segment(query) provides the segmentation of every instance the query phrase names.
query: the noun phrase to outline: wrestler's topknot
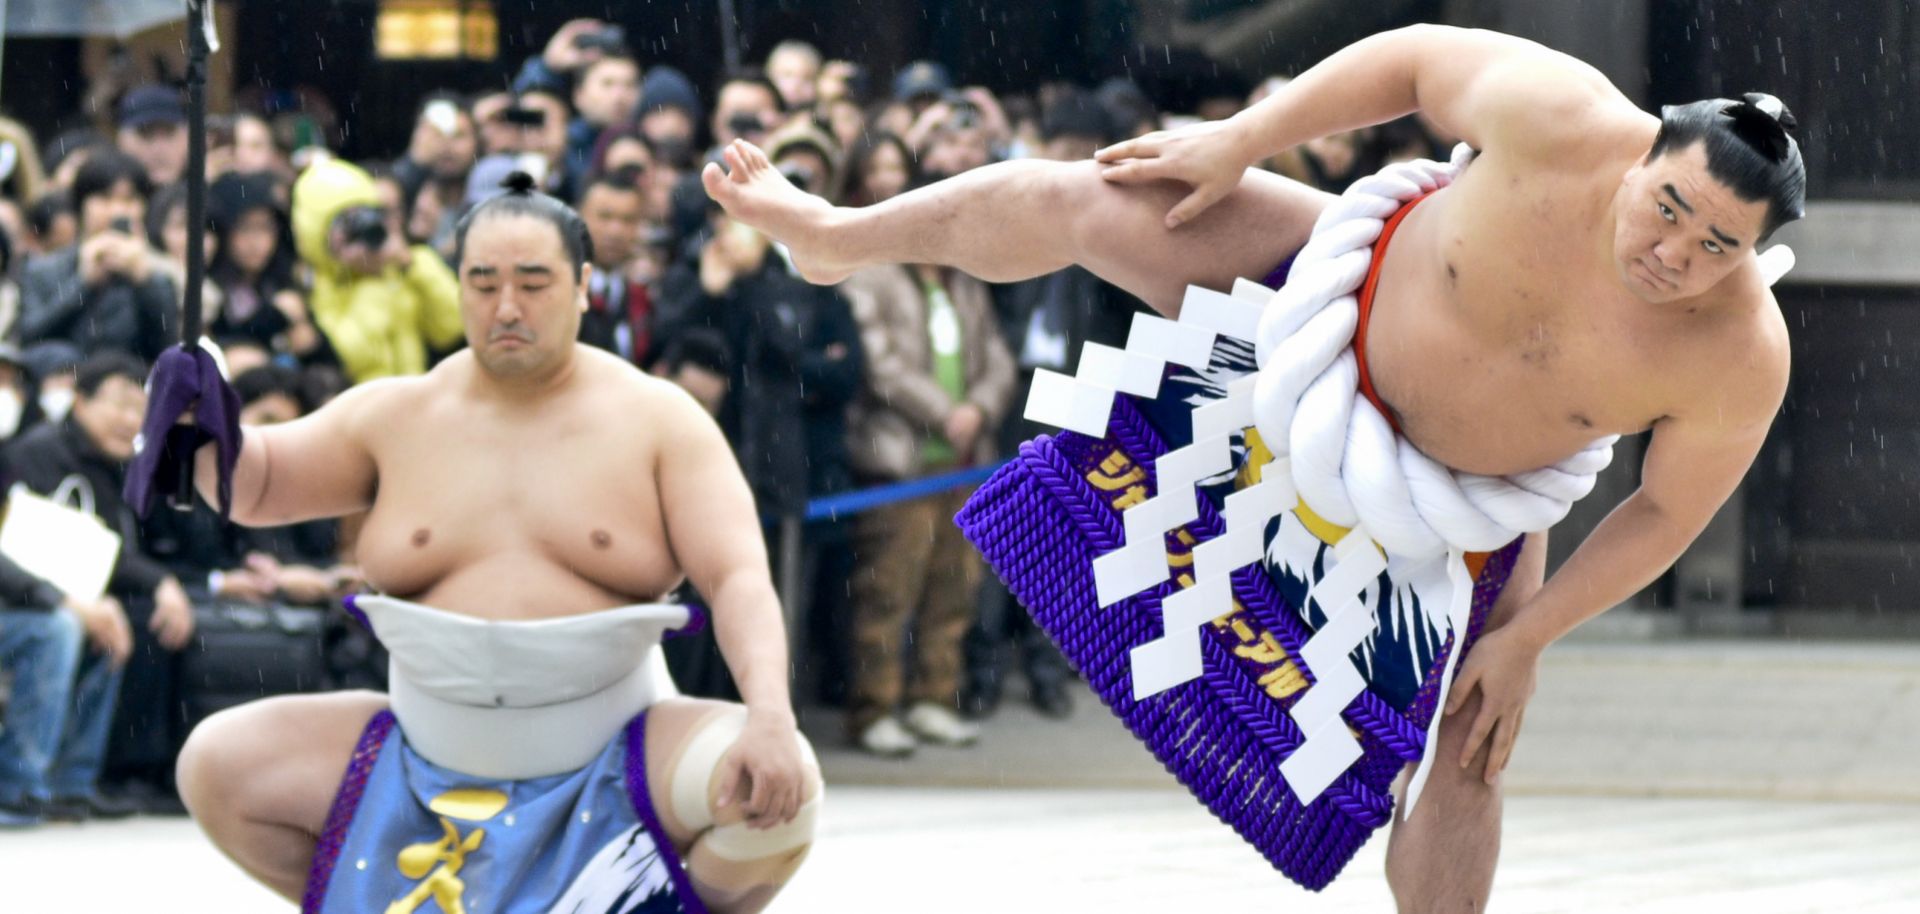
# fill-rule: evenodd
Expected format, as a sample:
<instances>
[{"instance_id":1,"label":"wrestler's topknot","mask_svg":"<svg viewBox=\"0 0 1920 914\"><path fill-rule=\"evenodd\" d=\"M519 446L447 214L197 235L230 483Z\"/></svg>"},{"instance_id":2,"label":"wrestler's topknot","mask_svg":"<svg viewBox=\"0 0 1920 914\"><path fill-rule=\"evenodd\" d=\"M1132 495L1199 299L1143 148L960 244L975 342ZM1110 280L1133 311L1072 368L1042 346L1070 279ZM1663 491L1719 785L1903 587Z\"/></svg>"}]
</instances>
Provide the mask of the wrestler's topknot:
<instances>
[{"instance_id":1,"label":"wrestler's topknot","mask_svg":"<svg viewBox=\"0 0 1920 914\"><path fill-rule=\"evenodd\" d=\"M1758 240L1765 241L1779 226L1803 217L1805 209L1805 170L1800 150L1791 132L1797 124L1792 114L1778 98L1764 93L1747 93L1740 99L1713 99L1661 108L1661 124L1647 158L1656 158L1666 151L1687 149L1696 142L1703 143L1710 175L1733 190L1740 199L1767 202L1767 212Z\"/></svg>"},{"instance_id":2,"label":"wrestler's topknot","mask_svg":"<svg viewBox=\"0 0 1920 914\"><path fill-rule=\"evenodd\" d=\"M548 222L558 233L577 280L583 276L582 266L593 257L591 238L583 218L566 203L539 190L535 178L525 171L516 170L509 173L499 184L503 192L482 201L471 208L456 224L453 264L457 272L462 262L467 234L475 223L484 218L503 216L527 216Z\"/></svg>"},{"instance_id":3,"label":"wrestler's topknot","mask_svg":"<svg viewBox=\"0 0 1920 914\"><path fill-rule=\"evenodd\" d=\"M1746 93L1742 100L1727 106L1721 113L1732 121L1731 129L1744 140L1776 162L1785 160L1792 148L1792 139L1788 134L1798 125L1793 116L1776 97L1762 93Z\"/></svg>"},{"instance_id":4,"label":"wrestler's topknot","mask_svg":"<svg viewBox=\"0 0 1920 914\"><path fill-rule=\"evenodd\" d=\"M521 170L513 170L500 182L500 187L509 193L526 195L535 192L536 183L531 174Z\"/></svg>"}]
</instances>

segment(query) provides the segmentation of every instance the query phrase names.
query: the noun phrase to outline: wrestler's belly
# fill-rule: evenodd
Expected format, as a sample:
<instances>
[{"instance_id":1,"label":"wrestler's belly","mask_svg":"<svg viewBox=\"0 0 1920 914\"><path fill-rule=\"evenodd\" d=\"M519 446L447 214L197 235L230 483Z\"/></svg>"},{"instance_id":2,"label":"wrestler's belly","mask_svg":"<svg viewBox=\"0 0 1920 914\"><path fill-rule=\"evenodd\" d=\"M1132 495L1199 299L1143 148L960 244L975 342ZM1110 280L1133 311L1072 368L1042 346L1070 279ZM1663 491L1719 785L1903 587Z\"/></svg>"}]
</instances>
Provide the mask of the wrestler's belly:
<instances>
[{"instance_id":1,"label":"wrestler's belly","mask_svg":"<svg viewBox=\"0 0 1920 914\"><path fill-rule=\"evenodd\" d=\"M1654 417L1640 401L1644 369L1621 355L1634 345L1572 303L1589 300L1573 277L1516 274L1511 259L1474 256L1455 243L1448 259L1438 255L1446 194L1414 210L1392 240L1369 319L1366 355L1376 391L1394 413L1407 440L1433 459L1461 471L1493 475L1521 472L1558 462L1603 436L1643 431Z\"/></svg>"},{"instance_id":2,"label":"wrestler's belly","mask_svg":"<svg viewBox=\"0 0 1920 914\"><path fill-rule=\"evenodd\" d=\"M1446 339L1452 328L1407 333L1377 310L1368 344L1369 365L1377 393L1393 412L1405 437L1426 455L1452 468L1491 476L1522 472L1561 461L1610 431L1582 425L1571 417L1579 411L1566 402L1566 381L1505 371L1499 362L1510 356L1470 341Z\"/></svg>"}]
</instances>

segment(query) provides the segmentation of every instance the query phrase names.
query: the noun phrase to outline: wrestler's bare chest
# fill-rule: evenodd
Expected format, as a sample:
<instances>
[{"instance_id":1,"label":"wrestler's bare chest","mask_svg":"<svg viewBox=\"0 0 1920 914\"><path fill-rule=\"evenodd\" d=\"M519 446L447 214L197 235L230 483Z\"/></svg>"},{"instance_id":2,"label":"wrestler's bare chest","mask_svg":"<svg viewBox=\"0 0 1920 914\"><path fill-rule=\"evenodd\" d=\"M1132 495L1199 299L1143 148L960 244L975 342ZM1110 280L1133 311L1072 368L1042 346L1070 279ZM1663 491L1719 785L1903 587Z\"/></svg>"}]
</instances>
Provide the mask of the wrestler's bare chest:
<instances>
[{"instance_id":1,"label":"wrestler's bare chest","mask_svg":"<svg viewBox=\"0 0 1920 914\"><path fill-rule=\"evenodd\" d=\"M396 424L378 452L379 489L358 543L358 556L370 582L383 592L474 615L512 619L566 615L657 599L677 585L681 574L669 550L644 423L609 414L605 404L585 398L522 411L480 407L450 397L430 399L409 422Z\"/></svg>"},{"instance_id":2,"label":"wrestler's bare chest","mask_svg":"<svg viewBox=\"0 0 1920 914\"><path fill-rule=\"evenodd\" d=\"M1685 340L1660 336L1642 315L1646 308L1619 283L1595 241L1598 222L1605 219L1604 199L1575 200L1543 181L1517 181L1475 163L1454 186L1422 202L1403 222L1389 244L1369 325L1367 356L1375 386L1412 444L1449 466L1472 472L1504 475L1557 462L1603 435L1642 432L1661 416L1673 369L1672 356Z\"/></svg>"}]
</instances>

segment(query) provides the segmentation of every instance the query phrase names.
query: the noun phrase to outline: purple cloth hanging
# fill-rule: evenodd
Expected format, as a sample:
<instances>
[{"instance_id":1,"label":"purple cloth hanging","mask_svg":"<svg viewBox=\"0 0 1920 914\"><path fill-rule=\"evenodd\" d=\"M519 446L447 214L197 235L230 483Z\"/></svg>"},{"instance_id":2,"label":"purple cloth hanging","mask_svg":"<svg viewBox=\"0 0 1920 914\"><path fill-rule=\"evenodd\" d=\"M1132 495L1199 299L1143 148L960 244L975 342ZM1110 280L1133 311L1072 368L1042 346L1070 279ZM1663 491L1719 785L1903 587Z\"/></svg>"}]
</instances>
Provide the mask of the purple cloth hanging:
<instances>
[{"instance_id":1,"label":"purple cloth hanging","mask_svg":"<svg viewBox=\"0 0 1920 914\"><path fill-rule=\"evenodd\" d=\"M157 358L149 379L149 403L142 431L141 445L130 464L124 488L125 499L143 518L151 509L155 495L174 484L183 472L190 473L198 448L210 442L217 444L219 511L224 521L230 514L232 475L241 449L240 400L236 390L224 379L212 354L204 348L181 346L168 348ZM192 424L181 424L180 419L190 409L195 410Z\"/></svg>"}]
</instances>

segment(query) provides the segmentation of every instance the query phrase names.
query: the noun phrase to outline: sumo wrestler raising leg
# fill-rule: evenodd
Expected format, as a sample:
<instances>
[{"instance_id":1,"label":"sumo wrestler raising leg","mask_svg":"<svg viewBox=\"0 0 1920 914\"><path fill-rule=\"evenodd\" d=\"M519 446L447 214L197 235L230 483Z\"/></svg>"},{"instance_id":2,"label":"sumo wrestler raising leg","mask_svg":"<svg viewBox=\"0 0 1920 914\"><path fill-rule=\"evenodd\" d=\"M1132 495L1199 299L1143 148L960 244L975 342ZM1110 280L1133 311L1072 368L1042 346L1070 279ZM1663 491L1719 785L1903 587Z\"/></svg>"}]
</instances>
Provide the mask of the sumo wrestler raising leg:
<instances>
[{"instance_id":1,"label":"sumo wrestler raising leg","mask_svg":"<svg viewBox=\"0 0 1920 914\"><path fill-rule=\"evenodd\" d=\"M792 189L753 146L736 142L703 176L708 191L737 218L786 243L806 276L829 283L876 262L949 264L989 280L1010 281L1080 263L1172 316L1188 284L1224 289L1238 277L1259 278L1300 251L1334 198L1248 166L1303 141L1421 111L1476 150L1442 190L1405 202L1371 250L1375 281L1354 347L1368 396L1417 452L1457 472L1504 478L1552 465L1611 435L1652 432L1639 486L1544 585L1544 525L1529 528L1512 577L1456 683L1425 798L1391 836L1387 874L1402 910L1482 910L1490 889L1499 848L1500 772L1510 758L1544 647L1648 584L1695 538L1745 474L1782 400L1788 373L1787 331L1755 255L1760 243L1803 211L1804 171L1785 108L1769 96L1708 100L1649 114L1638 109L1592 68L1527 41L1486 32L1422 26L1376 35L1341 51L1237 117L1124 142L1083 163L1017 161L983 168L865 209L834 208Z\"/></svg>"}]
</instances>

